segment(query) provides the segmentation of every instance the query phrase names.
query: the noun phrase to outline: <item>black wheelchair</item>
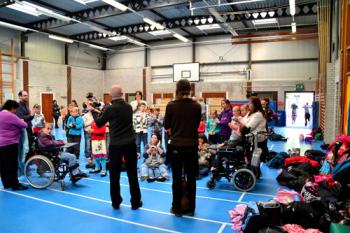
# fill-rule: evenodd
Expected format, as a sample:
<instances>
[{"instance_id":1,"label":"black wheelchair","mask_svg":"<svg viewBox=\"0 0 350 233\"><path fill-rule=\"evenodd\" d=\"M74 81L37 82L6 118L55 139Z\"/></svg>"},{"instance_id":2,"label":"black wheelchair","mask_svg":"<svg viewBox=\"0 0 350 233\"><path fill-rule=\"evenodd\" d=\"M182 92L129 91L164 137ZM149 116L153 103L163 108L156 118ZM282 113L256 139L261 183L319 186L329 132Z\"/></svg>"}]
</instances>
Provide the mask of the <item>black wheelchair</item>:
<instances>
[{"instance_id":1,"label":"black wheelchair","mask_svg":"<svg viewBox=\"0 0 350 233\"><path fill-rule=\"evenodd\" d=\"M210 179L207 183L207 187L210 189L214 189L217 181L219 181L224 177L239 191L247 192L251 190L255 187L257 179L260 175L260 159L261 151L258 147L258 141L262 141L262 137L267 137L268 133L264 131L260 132L254 133L249 133L242 137L242 142L232 148L221 148L215 147L211 149L215 151L216 156L220 156L222 159L221 160L223 169L218 169L212 170L212 175Z\"/></svg>"},{"instance_id":2,"label":"black wheelchair","mask_svg":"<svg viewBox=\"0 0 350 233\"><path fill-rule=\"evenodd\" d=\"M37 138L34 142L35 147L34 152L34 156L30 157L26 162L24 168L24 175L29 184L34 188L39 189L44 189L50 186L54 182L59 182L61 187L62 192L65 188L65 184L64 179L70 170L65 162L60 159L59 155L63 149L62 147L58 150L43 150L39 148ZM74 183L73 179L70 180Z\"/></svg>"}]
</instances>

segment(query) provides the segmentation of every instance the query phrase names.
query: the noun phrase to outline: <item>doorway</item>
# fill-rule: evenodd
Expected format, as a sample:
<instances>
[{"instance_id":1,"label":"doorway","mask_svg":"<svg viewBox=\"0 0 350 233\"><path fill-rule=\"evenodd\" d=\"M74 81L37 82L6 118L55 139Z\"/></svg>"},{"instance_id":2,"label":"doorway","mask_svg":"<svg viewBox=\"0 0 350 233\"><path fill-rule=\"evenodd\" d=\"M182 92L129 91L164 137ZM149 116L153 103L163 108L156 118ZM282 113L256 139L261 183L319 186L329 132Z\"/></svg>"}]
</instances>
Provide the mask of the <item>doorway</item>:
<instances>
[{"instance_id":1,"label":"doorway","mask_svg":"<svg viewBox=\"0 0 350 233\"><path fill-rule=\"evenodd\" d=\"M289 127L306 128L313 129L313 124L312 124L314 116L313 111L314 96L314 92L285 92L285 100L286 122L286 126Z\"/></svg>"},{"instance_id":2,"label":"doorway","mask_svg":"<svg viewBox=\"0 0 350 233\"><path fill-rule=\"evenodd\" d=\"M53 101L54 98L53 93L41 93L41 111L45 118L45 122L52 123L53 123L52 109Z\"/></svg>"},{"instance_id":3,"label":"doorway","mask_svg":"<svg viewBox=\"0 0 350 233\"><path fill-rule=\"evenodd\" d=\"M275 113L278 109L277 110L278 106L277 107L278 100L278 93L277 91L263 92L257 91L259 92L255 92L260 99L269 98L270 102L269 106L271 110L272 109Z\"/></svg>"}]
</instances>

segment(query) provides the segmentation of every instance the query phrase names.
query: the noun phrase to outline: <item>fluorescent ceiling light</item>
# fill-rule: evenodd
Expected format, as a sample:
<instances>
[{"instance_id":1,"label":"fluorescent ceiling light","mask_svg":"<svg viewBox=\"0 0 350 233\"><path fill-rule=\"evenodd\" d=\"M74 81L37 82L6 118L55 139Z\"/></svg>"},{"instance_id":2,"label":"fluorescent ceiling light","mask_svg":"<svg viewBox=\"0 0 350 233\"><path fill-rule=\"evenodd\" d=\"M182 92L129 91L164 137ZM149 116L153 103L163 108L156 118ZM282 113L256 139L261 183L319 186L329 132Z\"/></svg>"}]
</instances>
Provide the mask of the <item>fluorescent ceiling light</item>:
<instances>
[{"instance_id":1,"label":"fluorescent ceiling light","mask_svg":"<svg viewBox=\"0 0 350 233\"><path fill-rule=\"evenodd\" d=\"M104 47L91 44L88 44L89 47L101 50L106 51L110 49Z\"/></svg>"},{"instance_id":2,"label":"fluorescent ceiling light","mask_svg":"<svg viewBox=\"0 0 350 233\"><path fill-rule=\"evenodd\" d=\"M1 26L17 30L22 31L27 31L31 29L19 26L12 24L11 24L4 22L0 21L0 26Z\"/></svg>"},{"instance_id":3,"label":"fluorescent ceiling light","mask_svg":"<svg viewBox=\"0 0 350 233\"><path fill-rule=\"evenodd\" d=\"M98 1L100 0L73 0L77 2L85 5L89 3Z\"/></svg>"},{"instance_id":4,"label":"fluorescent ceiling light","mask_svg":"<svg viewBox=\"0 0 350 233\"><path fill-rule=\"evenodd\" d=\"M172 33L167 30L159 30L155 31L149 32L151 35L155 36L168 35Z\"/></svg>"},{"instance_id":5,"label":"fluorescent ceiling light","mask_svg":"<svg viewBox=\"0 0 350 233\"><path fill-rule=\"evenodd\" d=\"M155 27L159 30L163 30L164 28L162 25L146 17L142 19L144 20L143 21L148 24Z\"/></svg>"},{"instance_id":6,"label":"fluorescent ceiling light","mask_svg":"<svg viewBox=\"0 0 350 233\"><path fill-rule=\"evenodd\" d=\"M137 40L130 38L129 38L128 42L129 40L129 42L139 46L145 46L147 45Z\"/></svg>"},{"instance_id":7,"label":"fluorescent ceiling light","mask_svg":"<svg viewBox=\"0 0 350 233\"><path fill-rule=\"evenodd\" d=\"M126 11L128 8L128 7L116 1L112 0L101 0L104 2L122 11Z\"/></svg>"},{"instance_id":8,"label":"fluorescent ceiling light","mask_svg":"<svg viewBox=\"0 0 350 233\"><path fill-rule=\"evenodd\" d=\"M275 18L269 18L271 19L266 19L252 20L252 22L254 25L258 25L271 24L277 24L277 19Z\"/></svg>"},{"instance_id":9,"label":"fluorescent ceiling light","mask_svg":"<svg viewBox=\"0 0 350 233\"><path fill-rule=\"evenodd\" d=\"M111 37L108 39L115 41L121 41L129 39L127 36L114 36L116 37Z\"/></svg>"},{"instance_id":10,"label":"fluorescent ceiling light","mask_svg":"<svg viewBox=\"0 0 350 233\"><path fill-rule=\"evenodd\" d=\"M204 30L209 30L218 29L222 27L218 24L210 24L208 25L202 25L196 26L197 28L203 31Z\"/></svg>"},{"instance_id":11,"label":"fluorescent ceiling light","mask_svg":"<svg viewBox=\"0 0 350 233\"><path fill-rule=\"evenodd\" d=\"M77 21L73 19L57 13L51 10L34 4L24 1L16 1L16 3L7 6L7 7L26 13L33 15L38 16L42 14L64 21L70 22L71 21Z\"/></svg>"},{"instance_id":12,"label":"fluorescent ceiling light","mask_svg":"<svg viewBox=\"0 0 350 233\"><path fill-rule=\"evenodd\" d=\"M295 33L297 31L296 26L296 22L292 22L291 25L292 29L292 33Z\"/></svg>"},{"instance_id":13,"label":"fluorescent ceiling light","mask_svg":"<svg viewBox=\"0 0 350 233\"><path fill-rule=\"evenodd\" d=\"M183 36L177 33L173 34L174 37L184 42L188 42L189 40Z\"/></svg>"},{"instance_id":14,"label":"fluorescent ceiling light","mask_svg":"<svg viewBox=\"0 0 350 233\"><path fill-rule=\"evenodd\" d=\"M295 4L295 0L289 0L290 9L290 13L293 17L295 15L296 9Z\"/></svg>"},{"instance_id":15,"label":"fluorescent ceiling light","mask_svg":"<svg viewBox=\"0 0 350 233\"><path fill-rule=\"evenodd\" d=\"M52 39L68 43L73 43L74 41L74 40L67 38L53 35L49 35L49 38Z\"/></svg>"},{"instance_id":16,"label":"fluorescent ceiling light","mask_svg":"<svg viewBox=\"0 0 350 233\"><path fill-rule=\"evenodd\" d=\"M41 13L37 11L33 5L27 2L16 2L16 3L8 5L6 7L28 14L32 15L37 16L41 15Z\"/></svg>"}]
</instances>

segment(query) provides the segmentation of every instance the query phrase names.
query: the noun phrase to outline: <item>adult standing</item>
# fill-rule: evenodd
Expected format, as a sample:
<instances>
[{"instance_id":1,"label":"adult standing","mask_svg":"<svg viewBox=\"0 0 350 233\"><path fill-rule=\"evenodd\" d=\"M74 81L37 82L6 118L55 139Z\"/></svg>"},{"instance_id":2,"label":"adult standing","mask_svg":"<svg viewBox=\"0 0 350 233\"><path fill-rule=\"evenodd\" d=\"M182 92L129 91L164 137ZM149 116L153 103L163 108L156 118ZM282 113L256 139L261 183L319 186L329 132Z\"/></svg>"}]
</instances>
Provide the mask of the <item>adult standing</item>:
<instances>
[{"instance_id":1,"label":"adult standing","mask_svg":"<svg viewBox=\"0 0 350 233\"><path fill-rule=\"evenodd\" d=\"M166 110L164 122L164 126L166 130L171 129L169 149L168 153L171 157L173 180L172 188L173 198L171 212L177 216L182 216L182 214L187 214L193 216L195 211L196 183L196 179L198 172L198 134L197 130L201 119L201 106L190 98L191 86L189 80L180 80L176 85L176 100L172 101L166 106ZM182 211L181 201L183 189L182 186L183 170L187 181L187 190L189 202L189 207L187 212Z\"/></svg>"},{"instance_id":2,"label":"adult standing","mask_svg":"<svg viewBox=\"0 0 350 233\"><path fill-rule=\"evenodd\" d=\"M310 110L308 110L312 107L307 104L309 103L307 103L302 107L304 110L305 126L306 127L308 123L309 121L310 123Z\"/></svg>"},{"instance_id":3,"label":"adult standing","mask_svg":"<svg viewBox=\"0 0 350 233\"><path fill-rule=\"evenodd\" d=\"M220 142L222 143L228 140L229 140L231 133L231 129L229 126L230 121L231 123L232 115L232 107L229 100L225 100L223 107L223 111L221 112L219 117L220 135Z\"/></svg>"},{"instance_id":4,"label":"adult standing","mask_svg":"<svg viewBox=\"0 0 350 233\"><path fill-rule=\"evenodd\" d=\"M143 101L143 95L141 91L136 91L135 94L135 100L130 103L130 104L132 107L133 112L135 113L138 109L138 107L140 103L144 103L146 106L147 108L147 103L144 99Z\"/></svg>"},{"instance_id":5,"label":"adult standing","mask_svg":"<svg viewBox=\"0 0 350 233\"><path fill-rule=\"evenodd\" d=\"M111 105L107 106L100 116L97 115L98 111L89 106L89 108L92 112L95 122L98 127L101 127L109 121L110 137L109 153L110 163L110 192L113 209L119 209L122 199L120 192L120 176L122 161L122 157L124 156L126 167L129 183L131 198L131 206L132 210L136 210L142 206L141 195L137 174L137 156L135 138L135 134L132 121L133 113L132 107L122 98L123 94L121 86L113 85L110 90L110 94L112 98Z\"/></svg>"},{"instance_id":6,"label":"adult standing","mask_svg":"<svg viewBox=\"0 0 350 233\"><path fill-rule=\"evenodd\" d=\"M29 151L26 159L32 155L33 153L32 149L32 145L34 141L34 138L32 129L32 125L31 121L32 121L36 112L36 109L34 108L31 110L29 109L28 104L29 96L27 91L23 91L23 90L18 93L19 100L20 98L19 105L19 106L16 111L16 115L20 118L24 120L27 124L27 129L26 127L28 137L29 149Z\"/></svg>"},{"instance_id":7,"label":"adult standing","mask_svg":"<svg viewBox=\"0 0 350 233\"><path fill-rule=\"evenodd\" d=\"M52 114L54 118L55 122L55 128L59 128L58 125L58 121L60 114L60 109L59 105L58 105L56 100L53 100L52 110Z\"/></svg>"},{"instance_id":8,"label":"adult standing","mask_svg":"<svg viewBox=\"0 0 350 233\"><path fill-rule=\"evenodd\" d=\"M206 119L207 118L206 115L206 103L205 103L203 98L201 96L198 100L199 105L200 103L201 109L202 118Z\"/></svg>"},{"instance_id":9,"label":"adult standing","mask_svg":"<svg viewBox=\"0 0 350 233\"><path fill-rule=\"evenodd\" d=\"M11 188L14 190L24 190L28 188L19 183L17 169L18 171L18 152L21 129L27 128L27 123L15 115L16 112L19 107L19 105L16 101L12 100L7 100L4 104L0 113L0 170L2 183L5 189L7 188Z\"/></svg>"}]
</instances>

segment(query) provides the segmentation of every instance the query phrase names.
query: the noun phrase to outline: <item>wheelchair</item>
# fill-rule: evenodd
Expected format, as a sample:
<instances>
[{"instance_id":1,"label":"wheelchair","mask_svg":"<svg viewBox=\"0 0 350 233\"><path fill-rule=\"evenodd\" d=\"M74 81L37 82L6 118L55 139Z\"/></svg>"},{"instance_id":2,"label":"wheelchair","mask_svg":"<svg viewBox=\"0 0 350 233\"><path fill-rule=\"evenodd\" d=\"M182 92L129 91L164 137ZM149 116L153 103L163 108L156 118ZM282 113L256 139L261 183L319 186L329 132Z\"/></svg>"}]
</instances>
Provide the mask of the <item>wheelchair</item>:
<instances>
[{"instance_id":1,"label":"wheelchair","mask_svg":"<svg viewBox=\"0 0 350 233\"><path fill-rule=\"evenodd\" d=\"M39 149L38 142L36 138L34 142L35 147L34 152L34 156L30 157L26 162L24 168L24 175L27 181L33 188L40 189L44 189L50 186L54 182L60 182L61 190L64 191L65 187L64 179L69 171L68 165L59 158L60 150L51 151L47 150L43 150Z\"/></svg>"},{"instance_id":2,"label":"wheelchair","mask_svg":"<svg viewBox=\"0 0 350 233\"><path fill-rule=\"evenodd\" d=\"M221 156L219 157L224 158L220 161L222 162L223 170L213 170L212 175L210 179L207 183L207 187L210 189L214 189L217 181L220 181L223 177L227 179L234 187L236 189L243 192L247 192L253 189L256 185L257 179L260 175L260 159L261 151L257 145L260 137L269 135L267 132L258 132L256 133L249 133L244 136L241 143L232 148L211 148L216 151L216 156Z\"/></svg>"}]
</instances>

